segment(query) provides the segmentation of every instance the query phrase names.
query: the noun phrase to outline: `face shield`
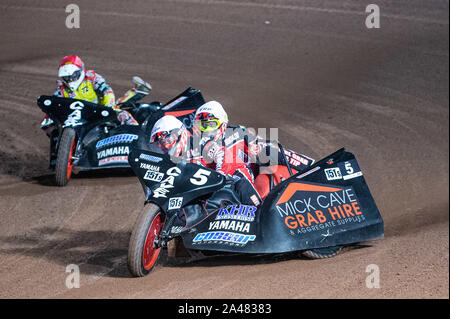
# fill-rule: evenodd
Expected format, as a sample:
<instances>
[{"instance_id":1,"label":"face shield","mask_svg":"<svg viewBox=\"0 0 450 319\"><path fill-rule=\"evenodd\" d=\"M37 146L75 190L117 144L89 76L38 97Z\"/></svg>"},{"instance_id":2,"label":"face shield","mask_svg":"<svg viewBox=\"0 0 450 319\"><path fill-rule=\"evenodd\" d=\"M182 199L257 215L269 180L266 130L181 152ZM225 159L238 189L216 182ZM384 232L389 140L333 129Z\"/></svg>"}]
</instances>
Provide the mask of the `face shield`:
<instances>
[{"instance_id":1,"label":"face shield","mask_svg":"<svg viewBox=\"0 0 450 319\"><path fill-rule=\"evenodd\" d=\"M85 74L82 68L80 68L73 64L66 64L68 65L64 65L59 68L58 75L66 85L68 87L73 91L76 91L79 86L83 80Z\"/></svg>"},{"instance_id":2,"label":"face shield","mask_svg":"<svg viewBox=\"0 0 450 319\"><path fill-rule=\"evenodd\" d=\"M151 138L151 142L153 143L157 143L159 147L163 150L168 151L170 154L170 150L174 148L179 140L179 138L183 132L183 128L179 128L181 129L174 129L169 132L165 131L161 131L154 134Z\"/></svg>"},{"instance_id":3,"label":"face shield","mask_svg":"<svg viewBox=\"0 0 450 319\"><path fill-rule=\"evenodd\" d=\"M78 81L80 77L82 72L81 70L78 70L76 71L70 75L61 77L64 82L68 85L73 82L74 82Z\"/></svg>"}]
</instances>

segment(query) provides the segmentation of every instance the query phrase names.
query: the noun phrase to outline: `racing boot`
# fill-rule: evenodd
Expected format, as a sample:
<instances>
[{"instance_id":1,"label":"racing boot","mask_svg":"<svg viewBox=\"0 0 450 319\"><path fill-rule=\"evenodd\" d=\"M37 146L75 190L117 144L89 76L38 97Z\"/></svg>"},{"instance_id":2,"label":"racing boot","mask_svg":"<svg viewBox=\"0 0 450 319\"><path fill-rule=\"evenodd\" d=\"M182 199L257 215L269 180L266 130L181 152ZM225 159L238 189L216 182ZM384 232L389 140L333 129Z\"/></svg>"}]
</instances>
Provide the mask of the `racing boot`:
<instances>
[{"instance_id":1,"label":"racing boot","mask_svg":"<svg viewBox=\"0 0 450 319\"><path fill-rule=\"evenodd\" d=\"M254 186L252 182L250 182L250 178L253 178L249 170L242 170L244 171L239 171L234 174L234 177L238 180L233 183L235 193L238 194L239 201L245 205L249 205L258 206L263 202L258 192Z\"/></svg>"},{"instance_id":2,"label":"racing boot","mask_svg":"<svg viewBox=\"0 0 450 319\"><path fill-rule=\"evenodd\" d=\"M237 205L241 204L239 199L234 188L234 185L231 184L226 186L212 194L210 198L205 201L204 205L196 204L187 206L183 208L180 212L180 214L185 216L180 216L180 218L185 220L185 228L192 228L203 220L208 216L218 210L222 208L226 207L230 205Z\"/></svg>"},{"instance_id":3,"label":"racing boot","mask_svg":"<svg viewBox=\"0 0 450 319\"><path fill-rule=\"evenodd\" d=\"M241 204L237 193L234 184L229 184L212 194L212 196L205 202L205 207L208 213L209 214L221 208L226 207L230 205L236 205Z\"/></svg>"},{"instance_id":4,"label":"racing boot","mask_svg":"<svg viewBox=\"0 0 450 319\"><path fill-rule=\"evenodd\" d=\"M179 213L179 221L183 221L185 230L186 229L191 228L197 224L204 219L207 215L207 213L200 204L192 204L194 205L189 205L181 209Z\"/></svg>"}]
</instances>

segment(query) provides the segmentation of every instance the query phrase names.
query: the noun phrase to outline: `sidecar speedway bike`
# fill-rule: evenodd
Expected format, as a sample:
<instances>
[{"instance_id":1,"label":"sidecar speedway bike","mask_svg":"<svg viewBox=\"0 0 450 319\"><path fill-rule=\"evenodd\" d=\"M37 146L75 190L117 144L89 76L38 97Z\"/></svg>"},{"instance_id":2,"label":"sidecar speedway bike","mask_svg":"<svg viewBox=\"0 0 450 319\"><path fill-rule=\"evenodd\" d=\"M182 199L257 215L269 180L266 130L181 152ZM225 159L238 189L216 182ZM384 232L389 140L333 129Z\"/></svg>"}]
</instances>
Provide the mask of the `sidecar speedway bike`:
<instances>
[{"instance_id":1,"label":"sidecar speedway bike","mask_svg":"<svg viewBox=\"0 0 450 319\"><path fill-rule=\"evenodd\" d=\"M341 149L305 169L294 174L286 160L283 169L270 169L256 177L255 183L260 194L266 194L260 206L242 205L233 194L233 183L220 173L190 162L172 162L169 155L160 150L155 144L145 144L136 140L130 147L129 163L142 185L145 195L145 205L134 226L129 244L128 267L133 276L145 276L156 266L162 247L175 238L181 238L182 243L188 251L247 254L268 254L298 251L311 258L323 258L335 256L344 247L350 244L382 238L384 234L383 220L369 190L355 156L351 153ZM211 205L211 201L215 201L216 205Z\"/></svg>"},{"instance_id":2,"label":"sidecar speedway bike","mask_svg":"<svg viewBox=\"0 0 450 319\"><path fill-rule=\"evenodd\" d=\"M117 116L117 110L85 101L74 99L43 95L38 98L37 104L48 117L41 123L41 127L50 139L50 169L55 170L55 185L60 186L65 186L71 177L74 167L77 171L110 168L118 168L129 167L128 160L129 146L131 142L138 138L141 131L149 134L157 120L165 115L172 115L179 118L189 129L192 125L196 109L205 103L200 91L190 87L164 105L159 102L145 103L137 103L129 101L123 108L132 114L140 126L128 125L120 125Z\"/></svg>"}]
</instances>

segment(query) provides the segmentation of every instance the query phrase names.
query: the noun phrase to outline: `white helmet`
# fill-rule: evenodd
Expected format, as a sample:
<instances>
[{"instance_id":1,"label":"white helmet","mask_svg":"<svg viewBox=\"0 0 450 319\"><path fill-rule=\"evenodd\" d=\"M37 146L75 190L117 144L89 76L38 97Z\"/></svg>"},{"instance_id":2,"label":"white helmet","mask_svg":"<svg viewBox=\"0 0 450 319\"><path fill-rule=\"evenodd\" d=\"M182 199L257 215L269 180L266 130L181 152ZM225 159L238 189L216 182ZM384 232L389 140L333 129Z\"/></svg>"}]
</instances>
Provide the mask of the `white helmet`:
<instances>
[{"instance_id":1,"label":"white helmet","mask_svg":"<svg viewBox=\"0 0 450 319\"><path fill-rule=\"evenodd\" d=\"M195 116L195 126L194 128L195 132L198 128L202 132L204 136L214 137L215 140L217 140L223 136L224 136L228 121L228 116L224 109L220 103L216 101L209 101L197 109Z\"/></svg>"},{"instance_id":2,"label":"white helmet","mask_svg":"<svg viewBox=\"0 0 450 319\"><path fill-rule=\"evenodd\" d=\"M64 81L71 91L76 91L83 80L85 76L85 69L83 61L79 57L75 55L65 56L60 62L58 73L58 76Z\"/></svg>"},{"instance_id":3,"label":"white helmet","mask_svg":"<svg viewBox=\"0 0 450 319\"><path fill-rule=\"evenodd\" d=\"M167 150L172 151L172 155L177 155L181 154L187 142L187 131L184 125L180 120L175 117L171 115L166 115L158 120L155 124L152 130L151 134L150 143L158 142L161 147Z\"/></svg>"}]
</instances>

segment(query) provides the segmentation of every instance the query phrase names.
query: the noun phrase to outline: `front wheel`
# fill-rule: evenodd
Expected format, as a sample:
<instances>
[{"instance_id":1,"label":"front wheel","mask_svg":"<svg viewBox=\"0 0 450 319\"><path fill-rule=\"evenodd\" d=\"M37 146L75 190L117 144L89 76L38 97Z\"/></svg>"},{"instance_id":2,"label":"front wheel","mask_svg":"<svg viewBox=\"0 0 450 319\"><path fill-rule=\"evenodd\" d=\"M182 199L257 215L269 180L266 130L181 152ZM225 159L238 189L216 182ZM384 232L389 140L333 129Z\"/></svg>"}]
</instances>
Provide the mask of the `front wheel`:
<instances>
[{"instance_id":1,"label":"front wheel","mask_svg":"<svg viewBox=\"0 0 450 319\"><path fill-rule=\"evenodd\" d=\"M142 277L148 274L155 267L160 255L161 247L155 247L155 240L160 234L164 224L164 219L160 209L156 204L146 204L139 216L133 228L129 244L128 259L128 269L133 276Z\"/></svg>"},{"instance_id":2,"label":"front wheel","mask_svg":"<svg viewBox=\"0 0 450 319\"><path fill-rule=\"evenodd\" d=\"M318 259L329 258L333 257L337 255L341 252L344 247L342 246L332 246L330 247L318 248L304 251L301 253L305 256L311 259Z\"/></svg>"},{"instance_id":3,"label":"front wheel","mask_svg":"<svg viewBox=\"0 0 450 319\"><path fill-rule=\"evenodd\" d=\"M72 173L73 163L74 162L73 157L75 155L76 145L77 144L75 131L71 128L65 128L63 131L57 153L56 163L55 170L55 182L57 186L65 186L68 182L70 178Z\"/></svg>"}]
</instances>

